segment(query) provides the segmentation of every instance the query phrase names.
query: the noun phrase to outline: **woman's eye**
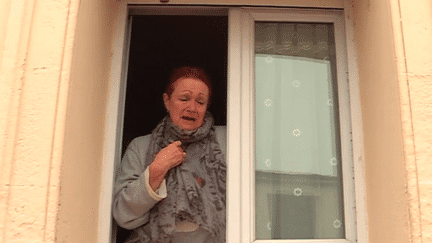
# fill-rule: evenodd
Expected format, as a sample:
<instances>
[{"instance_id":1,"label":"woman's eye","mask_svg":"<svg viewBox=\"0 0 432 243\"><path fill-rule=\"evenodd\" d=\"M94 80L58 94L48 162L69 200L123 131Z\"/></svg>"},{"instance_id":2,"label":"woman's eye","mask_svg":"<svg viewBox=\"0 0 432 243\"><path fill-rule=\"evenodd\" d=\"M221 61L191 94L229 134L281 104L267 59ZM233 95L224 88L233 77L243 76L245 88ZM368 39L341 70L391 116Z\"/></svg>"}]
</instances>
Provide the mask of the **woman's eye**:
<instances>
[{"instance_id":1,"label":"woman's eye","mask_svg":"<svg viewBox=\"0 0 432 243\"><path fill-rule=\"evenodd\" d=\"M189 99L187 97L183 96L179 98L181 101L186 101Z\"/></svg>"}]
</instances>

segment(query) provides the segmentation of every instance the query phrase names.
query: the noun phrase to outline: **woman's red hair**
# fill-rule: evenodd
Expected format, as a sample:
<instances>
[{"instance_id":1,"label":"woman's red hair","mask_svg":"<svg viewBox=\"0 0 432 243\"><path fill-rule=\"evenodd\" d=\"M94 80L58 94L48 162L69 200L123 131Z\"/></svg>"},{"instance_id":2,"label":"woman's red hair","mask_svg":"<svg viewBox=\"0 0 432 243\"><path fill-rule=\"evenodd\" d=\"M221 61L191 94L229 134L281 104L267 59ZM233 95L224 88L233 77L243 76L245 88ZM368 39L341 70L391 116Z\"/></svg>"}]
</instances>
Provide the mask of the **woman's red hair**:
<instances>
[{"instance_id":1,"label":"woman's red hair","mask_svg":"<svg viewBox=\"0 0 432 243\"><path fill-rule=\"evenodd\" d=\"M212 86L209 78L205 71L203 69L196 67L185 66L178 68L174 69L172 73L168 84L166 88L165 93L170 97L174 90L174 85L177 80L184 78L191 78L198 79L201 81L208 87L209 91L209 101L210 101L212 90Z\"/></svg>"}]
</instances>

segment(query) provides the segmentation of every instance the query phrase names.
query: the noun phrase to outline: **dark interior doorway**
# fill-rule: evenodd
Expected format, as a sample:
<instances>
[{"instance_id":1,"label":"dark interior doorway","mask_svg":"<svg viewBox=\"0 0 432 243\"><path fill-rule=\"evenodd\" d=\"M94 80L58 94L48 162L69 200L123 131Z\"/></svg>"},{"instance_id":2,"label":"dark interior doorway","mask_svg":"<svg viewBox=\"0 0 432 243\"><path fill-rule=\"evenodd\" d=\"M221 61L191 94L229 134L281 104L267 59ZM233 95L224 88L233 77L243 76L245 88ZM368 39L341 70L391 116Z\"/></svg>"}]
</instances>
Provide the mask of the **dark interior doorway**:
<instances>
[{"instance_id":1,"label":"dark interior doorway","mask_svg":"<svg viewBox=\"0 0 432 243\"><path fill-rule=\"evenodd\" d=\"M162 96L171 71L177 67L186 65L203 67L212 81L213 88L212 101L209 110L215 119L215 125L226 125L227 95L228 20L228 16L172 16L152 15L150 16L133 16L130 47L125 109L122 148L122 155L128 144L136 137L145 135L150 133L167 113L163 105ZM117 243L123 243L130 232L119 227L117 233Z\"/></svg>"},{"instance_id":2,"label":"dark interior doorway","mask_svg":"<svg viewBox=\"0 0 432 243\"><path fill-rule=\"evenodd\" d=\"M227 16L158 16L133 16L127 84L123 137L123 151L133 138L144 135L149 134L166 114L162 100L162 96L171 71L176 67L184 65L200 66L205 69L212 81L213 89L212 103L208 110L214 115L216 125L226 125L226 101L227 79L227 40L228 20Z\"/></svg>"}]
</instances>

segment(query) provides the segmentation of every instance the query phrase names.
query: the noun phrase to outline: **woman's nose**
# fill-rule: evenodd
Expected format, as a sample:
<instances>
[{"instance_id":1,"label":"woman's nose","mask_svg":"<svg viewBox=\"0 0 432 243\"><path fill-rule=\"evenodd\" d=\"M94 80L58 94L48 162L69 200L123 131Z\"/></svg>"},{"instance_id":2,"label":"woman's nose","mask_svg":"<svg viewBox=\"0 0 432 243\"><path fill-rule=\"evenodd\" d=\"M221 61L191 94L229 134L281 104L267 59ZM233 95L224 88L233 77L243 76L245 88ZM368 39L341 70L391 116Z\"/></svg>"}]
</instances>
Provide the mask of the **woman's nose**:
<instances>
[{"instance_id":1,"label":"woman's nose","mask_svg":"<svg viewBox=\"0 0 432 243\"><path fill-rule=\"evenodd\" d=\"M190 102L188 106L188 110L193 111L191 112L196 112L197 110L197 106L196 102L192 102L194 101Z\"/></svg>"}]
</instances>

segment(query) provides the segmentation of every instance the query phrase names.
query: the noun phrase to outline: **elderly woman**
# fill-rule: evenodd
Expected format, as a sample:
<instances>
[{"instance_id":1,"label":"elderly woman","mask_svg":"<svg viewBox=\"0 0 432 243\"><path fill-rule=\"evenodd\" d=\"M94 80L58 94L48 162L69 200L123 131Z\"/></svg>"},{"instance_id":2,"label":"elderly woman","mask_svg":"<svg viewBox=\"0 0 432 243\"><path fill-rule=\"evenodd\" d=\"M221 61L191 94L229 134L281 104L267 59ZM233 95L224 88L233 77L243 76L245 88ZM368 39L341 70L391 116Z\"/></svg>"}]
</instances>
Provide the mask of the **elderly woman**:
<instances>
[{"instance_id":1,"label":"elderly woman","mask_svg":"<svg viewBox=\"0 0 432 243\"><path fill-rule=\"evenodd\" d=\"M225 213L226 169L225 150L226 136L224 127L213 126L213 117L207 110L211 96L211 84L204 71L198 68L188 67L182 67L174 71L163 97L168 114L149 135L136 138L128 146L117 173L113 211L114 218L121 227L128 229L133 229L133 234L126 242L171 242L175 243L186 242L203 242L210 243L225 242Z\"/></svg>"}]
</instances>

